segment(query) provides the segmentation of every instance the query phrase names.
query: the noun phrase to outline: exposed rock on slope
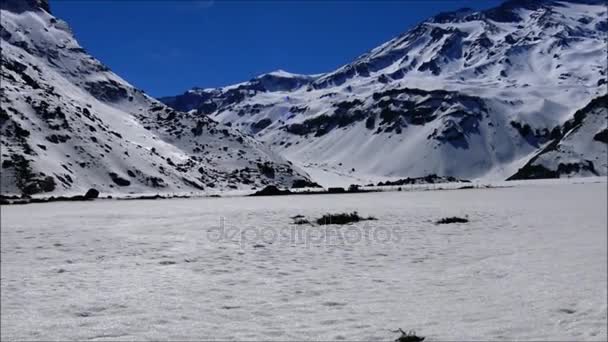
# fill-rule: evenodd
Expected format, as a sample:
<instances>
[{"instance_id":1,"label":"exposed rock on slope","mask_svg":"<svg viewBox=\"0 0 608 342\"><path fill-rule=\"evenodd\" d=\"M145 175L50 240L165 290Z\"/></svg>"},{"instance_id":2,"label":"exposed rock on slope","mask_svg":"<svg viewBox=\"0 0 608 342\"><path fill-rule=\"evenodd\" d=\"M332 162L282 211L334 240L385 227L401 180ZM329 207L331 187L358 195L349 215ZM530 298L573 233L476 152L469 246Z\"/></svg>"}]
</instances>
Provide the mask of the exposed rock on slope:
<instances>
[{"instance_id":1,"label":"exposed rock on slope","mask_svg":"<svg viewBox=\"0 0 608 342\"><path fill-rule=\"evenodd\" d=\"M531 159L509 179L558 178L572 176L595 176L608 174L608 165L607 161L608 151L608 94L593 100L585 107L574 114L573 118L567 121L561 128L561 134Z\"/></svg>"}]
</instances>

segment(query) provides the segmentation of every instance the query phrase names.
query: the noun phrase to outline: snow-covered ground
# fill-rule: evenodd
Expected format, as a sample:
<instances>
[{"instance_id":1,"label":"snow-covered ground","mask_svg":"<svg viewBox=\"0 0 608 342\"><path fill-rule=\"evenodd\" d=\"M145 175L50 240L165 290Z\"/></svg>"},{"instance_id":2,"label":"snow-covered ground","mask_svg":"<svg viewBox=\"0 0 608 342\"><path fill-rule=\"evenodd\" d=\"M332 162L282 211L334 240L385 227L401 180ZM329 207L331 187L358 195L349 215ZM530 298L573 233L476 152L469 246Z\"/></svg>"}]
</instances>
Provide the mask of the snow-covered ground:
<instances>
[{"instance_id":1,"label":"snow-covered ground","mask_svg":"<svg viewBox=\"0 0 608 342\"><path fill-rule=\"evenodd\" d=\"M390 330L414 329L429 340L607 340L607 188L605 180L576 184L560 181L543 182L507 188L254 198L240 197L134 201L102 200L91 202L37 204L1 207L1 340L72 339L162 340L166 339L311 340L391 340L399 336ZM299 214L314 218L324 213L355 210L379 220L346 226L293 226L290 217ZM434 225L435 220L451 215L468 216L469 224Z\"/></svg>"}]
</instances>

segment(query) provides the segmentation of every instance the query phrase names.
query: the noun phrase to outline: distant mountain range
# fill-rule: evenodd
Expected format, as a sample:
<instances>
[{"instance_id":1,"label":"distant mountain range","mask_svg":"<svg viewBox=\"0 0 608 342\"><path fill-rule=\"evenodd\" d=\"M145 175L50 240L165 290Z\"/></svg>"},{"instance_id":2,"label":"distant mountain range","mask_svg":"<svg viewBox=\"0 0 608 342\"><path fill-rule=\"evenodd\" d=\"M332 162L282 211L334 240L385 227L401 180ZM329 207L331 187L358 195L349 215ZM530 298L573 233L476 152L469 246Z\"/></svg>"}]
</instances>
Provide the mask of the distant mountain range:
<instances>
[{"instance_id":1,"label":"distant mountain range","mask_svg":"<svg viewBox=\"0 0 608 342\"><path fill-rule=\"evenodd\" d=\"M48 2L39 0L2 0L1 5L2 83L0 96L1 194L10 194L82 194L90 188L109 194L181 193L188 192L217 192L225 190L247 190L269 184L291 186L294 181L306 182L310 179L305 173L249 136L202 115L176 111L136 89L86 52L74 38L67 24L51 15Z\"/></svg>"},{"instance_id":2,"label":"distant mountain range","mask_svg":"<svg viewBox=\"0 0 608 342\"><path fill-rule=\"evenodd\" d=\"M252 135L306 170L321 183L328 184L337 180L348 182L404 177L421 177L431 174L473 179L503 180L510 177L523 178L607 175L607 146L605 141L591 138L606 131L607 112L605 104L593 111L594 119L584 120L585 130L575 130L580 139L573 139L567 126L576 112L607 93L607 9L603 0L527 1L514 0L489 10L477 12L467 9L439 14L332 72L319 75L296 75L281 70L262 75L250 81L222 88L208 89L195 88L181 95L160 99L175 109L204 115ZM523 167L530 168L531 162L547 172L518 172ZM549 145L556 150L547 154Z\"/></svg>"},{"instance_id":3,"label":"distant mountain range","mask_svg":"<svg viewBox=\"0 0 608 342\"><path fill-rule=\"evenodd\" d=\"M327 186L430 176L493 180L600 175L608 174L607 149L607 8L602 0L566 0L508 1L496 8L479 12L465 9L437 15L336 70L321 75L299 75L279 70L236 85L212 89L195 88L181 95L156 100L130 85L85 51L75 39L66 23L53 16L45 0L2 0L1 5L2 80L0 98L1 194L81 194L91 187L108 194L182 193L256 189L271 184L287 187L318 182Z\"/></svg>"}]
</instances>

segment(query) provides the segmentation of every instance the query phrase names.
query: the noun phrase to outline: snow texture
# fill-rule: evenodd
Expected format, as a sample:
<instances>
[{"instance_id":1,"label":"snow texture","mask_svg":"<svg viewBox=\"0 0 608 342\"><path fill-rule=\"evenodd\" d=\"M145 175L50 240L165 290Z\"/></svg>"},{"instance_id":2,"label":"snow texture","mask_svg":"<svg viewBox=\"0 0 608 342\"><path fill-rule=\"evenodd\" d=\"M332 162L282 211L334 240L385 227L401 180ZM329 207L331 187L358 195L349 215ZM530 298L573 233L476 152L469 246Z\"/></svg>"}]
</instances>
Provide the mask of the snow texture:
<instances>
[{"instance_id":1,"label":"snow texture","mask_svg":"<svg viewBox=\"0 0 608 342\"><path fill-rule=\"evenodd\" d=\"M1 254L1 340L330 340L394 340L396 328L414 329L428 340L607 340L607 179L599 178L600 183L568 184L563 180L536 183L516 182L517 186L508 188L329 195L255 198L181 199L150 201L99 200L94 202L34 204L2 207ZM327 213L355 211L379 219L342 226L294 226L290 217L300 214L313 219ZM436 225L434 221L446 217L468 215L469 223ZM219 234L223 216L225 236Z\"/></svg>"}]
</instances>

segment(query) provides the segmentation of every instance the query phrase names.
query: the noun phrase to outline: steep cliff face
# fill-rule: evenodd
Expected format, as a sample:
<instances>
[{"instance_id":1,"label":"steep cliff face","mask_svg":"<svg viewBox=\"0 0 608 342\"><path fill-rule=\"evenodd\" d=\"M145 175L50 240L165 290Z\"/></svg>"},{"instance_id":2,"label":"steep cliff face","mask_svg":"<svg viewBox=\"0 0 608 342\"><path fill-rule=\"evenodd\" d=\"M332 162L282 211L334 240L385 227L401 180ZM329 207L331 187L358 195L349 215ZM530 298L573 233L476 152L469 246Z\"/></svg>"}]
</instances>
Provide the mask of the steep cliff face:
<instances>
[{"instance_id":1,"label":"steep cliff face","mask_svg":"<svg viewBox=\"0 0 608 342\"><path fill-rule=\"evenodd\" d=\"M433 174L463 178L504 179L512 175L551 140L551 132L562 125L593 99L606 93L608 16L604 2L595 0L547 0L523 1L515 0L486 11L477 12L467 9L437 15L336 70L322 75L296 75L281 71L261 76L248 82L217 89L193 89L182 95L161 99L167 104L181 110L195 110L246 132L267 143L286 157L314 172L321 171L361 180L388 177L418 177ZM259 80L278 77L292 79L288 86L265 87ZM598 168L598 174L605 174L605 170Z\"/></svg>"},{"instance_id":2,"label":"steep cliff face","mask_svg":"<svg viewBox=\"0 0 608 342\"><path fill-rule=\"evenodd\" d=\"M0 110L1 194L81 194L89 188L95 188L104 193L164 193L217 191L233 189L249 189L271 184L290 186L294 180L307 179L306 175L256 141L238 131L218 123L207 117L173 110L130 85L85 51L74 38L67 24L51 15L47 1L10 1L2 1L0 37L2 41Z\"/></svg>"}]
</instances>

